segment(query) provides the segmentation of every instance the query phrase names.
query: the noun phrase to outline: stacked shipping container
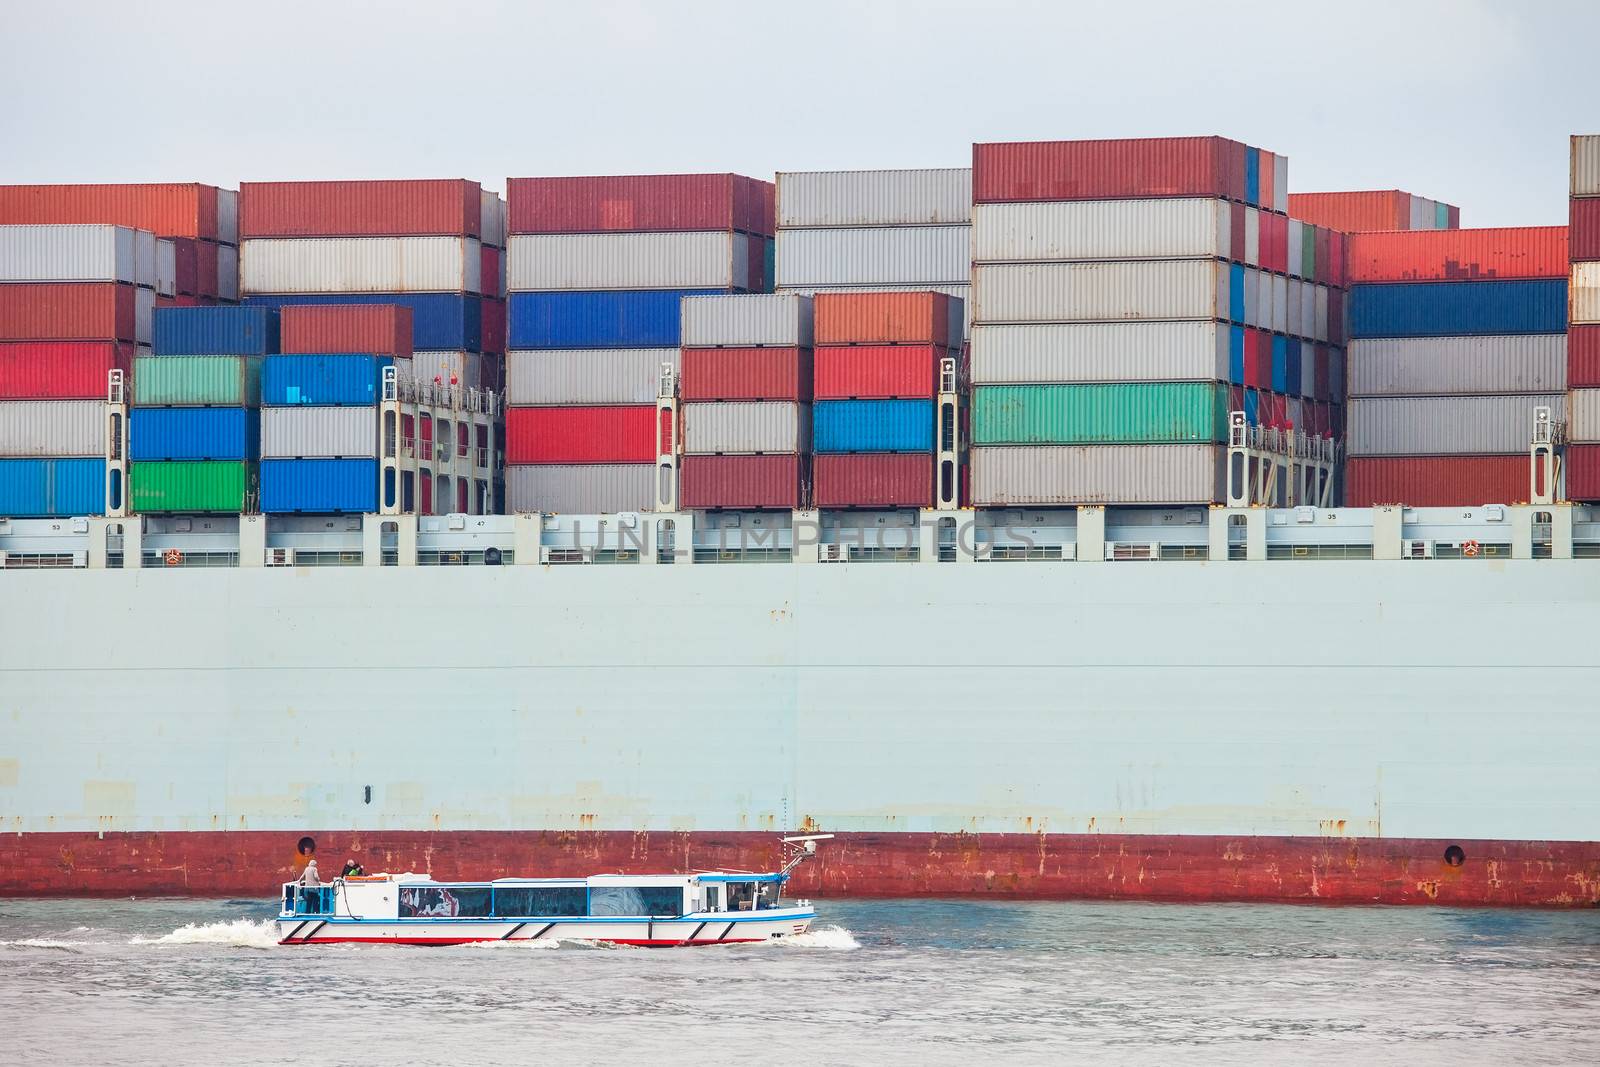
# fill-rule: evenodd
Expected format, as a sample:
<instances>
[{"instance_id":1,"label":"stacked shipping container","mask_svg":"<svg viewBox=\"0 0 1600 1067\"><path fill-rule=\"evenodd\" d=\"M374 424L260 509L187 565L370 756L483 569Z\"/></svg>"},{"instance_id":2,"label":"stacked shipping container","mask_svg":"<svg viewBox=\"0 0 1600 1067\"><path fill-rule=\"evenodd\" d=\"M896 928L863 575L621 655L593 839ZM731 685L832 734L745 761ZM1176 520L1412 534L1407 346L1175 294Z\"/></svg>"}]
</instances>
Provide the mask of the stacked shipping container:
<instances>
[{"instance_id":1,"label":"stacked shipping container","mask_svg":"<svg viewBox=\"0 0 1600 1067\"><path fill-rule=\"evenodd\" d=\"M1397 190L1289 194L1288 212L1293 218L1347 233L1457 229L1460 225L1460 211L1458 207Z\"/></svg>"},{"instance_id":2,"label":"stacked shipping container","mask_svg":"<svg viewBox=\"0 0 1600 1067\"><path fill-rule=\"evenodd\" d=\"M1569 241L1568 389L1566 416L1569 442L1566 467L1568 498L1580 501L1600 501L1600 135L1579 135L1571 138Z\"/></svg>"},{"instance_id":3,"label":"stacked shipping container","mask_svg":"<svg viewBox=\"0 0 1600 1067\"><path fill-rule=\"evenodd\" d=\"M512 511L603 513L652 509L656 501L655 462L663 446L654 414L665 363L675 374L679 359L681 298L712 293L759 293L770 289L767 266L772 228L772 185L749 178L722 174L562 178L515 178L508 182L508 232L507 501Z\"/></svg>"}]
</instances>

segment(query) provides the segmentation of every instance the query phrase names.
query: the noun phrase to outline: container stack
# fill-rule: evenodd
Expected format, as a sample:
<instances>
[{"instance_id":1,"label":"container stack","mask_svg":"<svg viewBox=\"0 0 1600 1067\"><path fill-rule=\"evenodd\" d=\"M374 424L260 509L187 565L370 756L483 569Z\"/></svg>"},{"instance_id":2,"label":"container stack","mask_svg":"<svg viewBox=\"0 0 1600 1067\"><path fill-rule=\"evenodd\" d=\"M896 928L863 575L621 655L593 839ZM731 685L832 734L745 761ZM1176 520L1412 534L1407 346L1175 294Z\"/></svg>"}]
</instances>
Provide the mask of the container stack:
<instances>
[{"instance_id":1,"label":"container stack","mask_svg":"<svg viewBox=\"0 0 1600 1067\"><path fill-rule=\"evenodd\" d=\"M767 267L772 230L773 192L771 184L732 174L513 179L508 184L507 500L510 511L604 513L651 509L656 503L655 464L664 442L657 437L655 408L665 364L678 368L681 298L718 293L760 293L770 290Z\"/></svg>"},{"instance_id":2,"label":"container stack","mask_svg":"<svg viewBox=\"0 0 1600 1067\"><path fill-rule=\"evenodd\" d=\"M1600 135L1578 135L1571 138L1571 171L1569 228L1570 248L1570 309L1568 331L1568 444L1566 466L1568 499L1600 503Z\"/></svg>"},{"instance_id":3,"label":"container stack","mask_svg":"<svg viewBox=\"0 0 1600 1067\"><path fill-rule=\"evenodd\" d=\"M809 476L809 439L813 380L813 301L798 294L690 296L682 300L681 409L683 448L680 475L680 504L688 508L803 508Z\"/></svg>"},{"instance_id":4,"label":"container stack","mask_svg":"<svg viewBox=\"0 0 1600 1067\"><path fill-rule=\"evenodd\" d=\"M776 290L811 294L857 290L937 291L960 299L964 308L970 303L972 172L969 168L806 172L781 172L777 176Z\"/></svg>"},{"instance_id":5,"label":"container stack","mask_svg":"<svg viewBox=\"0 0 1600 1067\"><path fill-rule=\"evenodd\" d=\"M1531 446L1535 408L1545 405L1559 419L1563 408L1567 363L1565 327L1567 256L1566 226L1354 234L1350 240L1351 295L1346 503L1354 507L1401 503L1420 507L1529 500Z\"/></svg>"},{"instance_id":6,"label":"container stack","mask_svg":"<svg viewBox=\"0 0 1600 1067\"><path fill-rule=\"evenodd\" d=\"M480 240L482 261L480 279L483 296L482 325L482 356L479 369L479 387L498 396L503 394L505 386L506 318L507 220L506 203L499 193L484 189L481 193L481 225ZM423 372L431 370L424 361Z\"/></svg>"},{"instance_id":7,"label":"container stack","mask_svg":"<svg viewBox=\"0 0 1600 1067\"><path fill-rule=\"evenodd\" d=\"M1288 213L1293 218L1347 233L1437 230L1460 228L1460 207L1397 190L1323 192L1289 194Z\"/></svg>"},{"instance_id":8,"label":"container stack","mask_svg":"<svg viewBox=\"0 0 1600 1067\"><path fill-rule=\"evenodd\" d=\"M134 511L146 513L239 513L253 510L259 448L261 359L278 351L279 324L276 310L233 306L162 308L155 313L153 355L136 360L129 430L130 500Z\"/></svg>"},{"instance_id":9,"label":"container stack","mask_svg":"<svg viewBox=\"0 0 1600 1067\"><path fill-rule=\"evenodd\" d=\"M1285 159L1217 136L1145 140L988 144L974 145L973 280L975 305L971 344L971 461L974 501L977 505L1200 504L1222 501L1229 410L1242 410L1253 424L1336 436L1339 431L1343 332L1344 247L1341 233L1288 219Z\"/></svg>"}]
</instances>

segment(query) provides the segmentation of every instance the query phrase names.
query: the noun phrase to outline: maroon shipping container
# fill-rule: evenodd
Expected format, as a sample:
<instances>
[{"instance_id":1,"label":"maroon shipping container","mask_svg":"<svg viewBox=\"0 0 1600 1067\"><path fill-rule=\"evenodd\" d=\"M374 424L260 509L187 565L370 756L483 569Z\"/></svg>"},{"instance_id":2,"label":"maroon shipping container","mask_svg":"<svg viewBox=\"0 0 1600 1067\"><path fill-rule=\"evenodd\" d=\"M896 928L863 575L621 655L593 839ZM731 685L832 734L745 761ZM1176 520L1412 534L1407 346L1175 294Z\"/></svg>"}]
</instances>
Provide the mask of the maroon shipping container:
<instances>
[{"instance_id":1,"label":"maroon shipping container","mask_svg":"<svg viewBox=\"0 0 1600 1067\"><path fill-rule=\"evenodd\" d=\"M196 261L196 280L193 295L210 298L217 298L221 296L219 283L220 277L219 261L222 253L218 245L211 242L201 241L195 243L194 250ZM236 250L229 247L228 255L236 254Z\"/></svg>"},{"instance_id":2,"label":"maroon shipping container","mask_svg":"<svg viewBox=\"0 0 1600 1067\"><path fill-rule=\"evenodd\" d=\"M1571 198L1570 203L1569 231L1570 243L1570 258L1572 262L1600 260L1600 197L1590 198Z\"/></svg>"},{"instance_id":3,"label":"maroon shipping container","mask_svg":"<svg viewBox=\"0 0 1600 1067\"><path fill-rule=\"evenodd\" d=\"M682 401L741 401L770 400L804 402L812 398L812 350L793 347L749 347L745 348L684 348L681 357L680 393Z\"/></svg>"},{"instance_id":4,"label":"maroon shipping container","mask_svg":"<svg viewBox=\"0 0 1600 1067\"><path fill-rule=\"evenodd\" d=\"M1341 288L1329 288L1327 292L1328 314L1327 331L1329 342L1334 345L1342 345L1346 342L1345 303L1345 291Z\"/></svg>"},{"instance_id":5,"label":"maroon shipping container","mask_svg":"<svg viewBox=\"0 0 1600 1067\"><path fill-rule=\"evenodd\" d=\"M1267 331L1246 327L1245 336L1244 367L1244 384L1259 389L1270 389L1272 382L1272 335Z\"/></svg>"},{"instance_id":6,"label":"maroon shipping container","mask_svg":"<svg viewBox=\"0 0 1600 1067\"><path fill-rule=\"evenodd\" d=\"M498 298L504 295L500 290L501 276L501 261L502 251L498 248L482 244L480 254L480 287L485 297Z\"/></svg>"},{"instance_id":7,"label":"maroon shipping container","mask_svg":"<svg viewBox=\"0 0 1600 1067\"><path fill-rule=\"evenodd\" d=\"M930 507L933 503L935 463L933 457L926 454L827 454L814 456L813 506L831 508L856 507Z\"/></svg>"},{"instance_id":8,"label":"maroon shipping container","mask_svg":"<svg viewBox=\"0 0 1600 1067\"><path fill-rule=\"evenodd\" d=\"M280 350L287 354L359 353L409 358L413 353L413 316L411 308L402 305L352 304L348 305L286 305L280 311Z\"/></svg>"},{"instance_id":9,"label":"maroon shipping container","mask_svg":"<svg viewBox=\"0 0 1600 1067\"><path fill-rule=\"evenodd\" d=\"M818 347L815 351L815 399L931 399L938 394L940 361L956 354L937 345L854 345Z\"/></svg>"},{"instance_id":10,"label":"maroon shipping container","mask_svg":"<svg viewBox=\"0 0 1600 1067\"><path fill-rule=\"evenodd\" d=\"M175 293L182 295L199 295L198 260L198 241L186 238L173 238L172 242L174 247L175 273Z\"/></svg>"},{"instance_id":11,"label":"maroon shipping container","mask_svg":"<svg viewBox=\"0 0 1600 1067\"><path fill-rule=\"evenodd\" d=\"M774 191L771 183L733 174L690 174L509 178L507 192L508 232L514 234L733 230L769 236L774 232Z\"/></svg>"},{"instance_id":12,"label":"maroon shipping container","mask_svg":"<svg viewBox=\"0 0 1600 1067\"><path fill-rule=\"evenodd\" d=\"M1600 444L1577 444L1568 446L1566 457L1567 498L1579 502L1600 502Z\"/></svg>"},{"instance_id":13,"label":"maroon shipping container","mask_svg":"<svg viewBox=\"0 0 1600 1067\"><path fill-rule=\"evenodd\" d=\"M143 229L167 237L218 239L218 187L192 183L144 184L18 185L0 186L0 224L108 224Z\"/></svg>"},{"instance_id":14,"label":"maroon shipping container","mask_svg":"<svg viewBox=\"0 0 1600 1067\"><path fill-rule=\"evenodd\" d=\"M314 236L479 236L481 217L481 187L478 182L456 179L412 180L268 182L242 182L239 195L239 230L241 239Z\"/></svg>"},{"instance_id":15,"label":"maroon shipping container","mask_svg":"<svg viewBox=\"0 0 1600 1067\"><path fill-rule=\"evenodd\" d=\"M1218 197L1243 200L1245 192L1244 164L1246 147L1221 136L1149 139L975 144L973 148L973 194L975 203L1163 197Z\"/></svg>"},{"instance_id":16,"label":"maroon shipping container","mask_svg":"<svg viewBox=\"0 0 1600 1067\"><path fill-rule=\"evenodd\" d=\"M9 340L51 340L136 341L136 299L134 286L105 283L14 283L0 285L0 337Z\"/></svg>"},{"instance_id":17,"label":"maroon shipping container","mask_svg":"<svg viewBox=\"0 0 1600 1067\"><path fill-rule=\"evenodd\" d=\"M1347 459L1345 477L1346 506L1365 507L1392 503L1423 507L1471 506L1489 503L1516 503L1529 499L1530 462L1528 456L1487 456L1403 457L1364 457Z\"/></svg>"},{"instance_id":18,"label":"maroon shipping container","mask_svg":"<svg viewBox=\"0 0 1600 1067\"><path fill-rule=\"evenodd\" d=\"M771 508L792 509L804 506L804 458L796 454L769 454L746 456L687 456L682 458L680 472L680 502L683 507L698 509L736 508Z\"/></svg>"},{"instance_id":19,"label":"maroon shipping container","mask_svg":"<svg viewBox=\"0 0 1600 1067\"><path fill-rule=\"evenodd\" d=\"M484 352L502 354L507 350L507 308L505 300L483 298L481 308L481 345Z\"/></svg>"},{"instance_id":20,"label":"maroon shipping container","mask_svg":"<svg viewBox=\"0 0 1600 1067\"><path fill-rule=\"evenodd\" d=\"M110 370L118 369L128 376L135 350L133 345L98 342L0 342L0 400L66 399L103 399L107 396Z\"/></svg>"},{"instance_id":21,"label":"maroon shipping container","mask_svg":"<svg viewBox=\"0 0 1600 1067\"><path fill-rule=\"evenodd\" d=\"M1249 207L1236 203L1231 205L1230 220L1230 248L1233 259L1242 262L1246 262L1246 254L1247 214Z\"/></svg>"},{"instance_id":22,"label":"maroon shipping container","mask_svg":"<svg viewBox=\"0 0 1600 1067\"><path fill-rule=\"evenodd\" d=\"M506 462L512 464L653 463L657 458L654 428L655 406L558 407L510 408L506 415Z\"/></svg>"},{"instance_id":23,"label":"maroon shipping container","mask_svg":"<svg viewBox=\"0 0 1600 1067\"><path fill-rule=\"evenodd\" d=\"M1276 158L1273 153L1261 151L1258 153L1258 200L1261 205L1265 205L1269 207L1275 203L1274 191L1276 182L1275 173L1275 164ZM1263 218L1263 226L1267 220Z\"/></svg>"},{"instance_id":24,"label":"maroon shipping container","mask_svg":"<svg viewBox=\"0 0 1600 1067\"><path fill-rule=\"evenodd\" d=\"M1600 388L1600 325L1569 325L1567 335L1567 388Z\"/></svg>"}]
</instances>

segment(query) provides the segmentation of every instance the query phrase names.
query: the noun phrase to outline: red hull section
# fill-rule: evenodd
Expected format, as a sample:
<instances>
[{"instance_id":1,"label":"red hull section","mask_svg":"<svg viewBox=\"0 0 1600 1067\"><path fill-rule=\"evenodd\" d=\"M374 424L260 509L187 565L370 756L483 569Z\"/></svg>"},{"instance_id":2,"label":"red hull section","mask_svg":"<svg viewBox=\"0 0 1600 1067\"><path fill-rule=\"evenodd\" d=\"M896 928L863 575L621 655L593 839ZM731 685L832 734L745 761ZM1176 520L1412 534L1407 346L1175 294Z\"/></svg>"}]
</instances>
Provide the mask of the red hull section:
<instances>
[{"instance_id":1,"label":"red hull section","mask_svg":"<svg viewBox=\"0 0 1600 1067\"><path fill-rule=\"evenodd\" d=\"M932 897L975 896L996 898L1552 907L1590 907L1600 903L1600 842L1566 842L1172 835L845 833L824 844L815 859L799 868L789 891L796 896ZM602 872L641 873L703 869L770 869L778 860L777 835L763 832L491 831L314 831L317 852L334 867L353 857L371 871L426 871L443 880L485 879L533 874L574 877ZM0 837L0 896L117 896L124 895L269 896L302 865L297 834L259 831L175 833L32 833Z\"/></svg>"}]
</instances>

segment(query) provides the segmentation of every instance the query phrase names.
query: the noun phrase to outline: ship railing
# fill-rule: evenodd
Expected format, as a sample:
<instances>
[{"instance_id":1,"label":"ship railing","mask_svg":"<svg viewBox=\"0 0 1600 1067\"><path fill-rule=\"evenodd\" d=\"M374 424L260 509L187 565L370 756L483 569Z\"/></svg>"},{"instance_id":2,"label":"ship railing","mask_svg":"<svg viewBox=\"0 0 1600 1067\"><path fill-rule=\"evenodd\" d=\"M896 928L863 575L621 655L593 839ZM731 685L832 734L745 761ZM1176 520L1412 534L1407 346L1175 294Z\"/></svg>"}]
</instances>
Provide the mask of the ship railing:
<instances>
[{"instance_id":1,"label":"ship railing","mask_svg":"<svg viewBox=\"0 0 1600 1067\"><path fill-rule=\"evenodd\" d=\"M308 886L297 883L283 883L283 909L285 913L296 915L327 915L333 913L336 899L336 887L332 885Z\"/></svg>"}]
</instances>

